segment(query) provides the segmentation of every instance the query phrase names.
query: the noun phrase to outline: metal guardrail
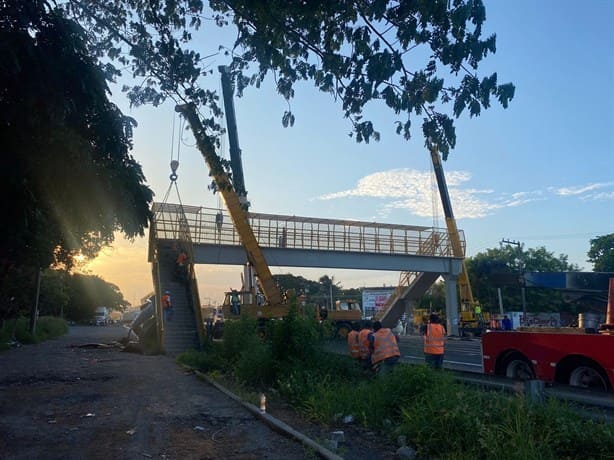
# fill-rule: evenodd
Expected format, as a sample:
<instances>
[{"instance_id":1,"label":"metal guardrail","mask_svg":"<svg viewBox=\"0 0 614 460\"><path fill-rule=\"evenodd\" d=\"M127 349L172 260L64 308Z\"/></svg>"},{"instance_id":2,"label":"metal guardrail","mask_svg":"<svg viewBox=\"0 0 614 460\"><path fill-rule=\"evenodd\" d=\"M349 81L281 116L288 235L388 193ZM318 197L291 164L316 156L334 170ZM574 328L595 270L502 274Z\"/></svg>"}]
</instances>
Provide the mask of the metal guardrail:
<instances>
[{"instance_id":1,"label":"metal guardrail","mask_svg":"<svg viewBox=\"0 0 614 460\"><path fill-rule=\"evenodd\" d=\"M250 225L260 246L267 248L277 247L297 249L433 256L452 257L454 253L447 229L404 225L368 222L255 213L248 213ZM190 237L193 243L236 245L241 245L240 236L236 231L230 217L226 212L216 209L167 203L154 203L152 210L155 216L151 226L156 239L178 239L186 230L181 223L187 223ZM464 232L460 231L462 251L465 252Z\"/></svg>"},{"instance_id":2,"label":"metal guardrail","mask_svg":"<svg viewBox=\"0 0 614 460\"><path fill-rule=\"evenodd\" d=\"M572 387L560 384L548 385L541 381L534 380L530 381L522 381L500 376L489 375L479 372L465 371L447 367L444 359L444 372L450 373L457 382L492 391L499 391L512 394L523 395L535 403L539 403L551 398L570 403L572 408L582 416L600 421L606 421L614 423L614 393L607 393ZM338 347L325 347L326 352L347 355L347 349L345 345ZM402 362L407 365L424 365L424 358L417 358Z\"/></svg>"},{"instance_id":3,"label":"metal guardrail","mask_svg":"<svg viewBox=\"0 0 614 460\"><path fill-rule=\"evenodd\" d=\"M453 374L456 381L462 383L487 389L503 391L507 393L521 394L534 403L540 403L550 398L573 403L573 409L583 416L602 421L614 422L614 394L590 391L580 388L573 388L563 385L556 385L550 386L539 380L521 381L499 376L494 376L454 370L446 370ZM593 410L598 408L601 412L597 413Z\"/></svg>"}]
</instances>

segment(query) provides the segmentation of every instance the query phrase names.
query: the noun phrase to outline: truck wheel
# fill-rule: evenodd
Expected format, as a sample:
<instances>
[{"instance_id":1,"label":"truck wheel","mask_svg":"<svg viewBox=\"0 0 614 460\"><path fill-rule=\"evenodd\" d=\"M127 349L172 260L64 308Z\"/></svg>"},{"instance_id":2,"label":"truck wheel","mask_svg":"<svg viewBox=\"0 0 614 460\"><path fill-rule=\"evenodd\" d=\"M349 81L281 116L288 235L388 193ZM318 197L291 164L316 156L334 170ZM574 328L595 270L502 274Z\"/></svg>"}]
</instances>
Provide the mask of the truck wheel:
<instances>
[{"instance_id":1,"label":"truck wheel","mask_svg":"<svg viewBox=\"0 0 614 460\"><path fill-rule=\"evenodd\" d=\"M507 359L504 366L505 372L506 377L515 379L520 380L530 380L535 378L535 374L532 367L531 363L527 359L523 357L518 355L514 355Z\"/></svg>"},{"instance_id":2,"label":"truck wheel","mask_svg":"<svg viewBox=\"0 0 614 460\"><path fill-rule=\"evenodd\" d=\"M586 388L593 390L607 391L609 389L607 381L603 374L603 372L589 364L585 364L577 367L572 370L569 376L569 385L577 387Z\"/></svg>"},{"instance_id":3,"label":"truck wheel","mask_svg":"<svg viewBox=\"0 0 614 460\"><path fill-rule=\"evenodd\" d=\"M347 339L347 337L352 328L349 324L345 323L342 323L336 326L336 336L337 336L343 339Z\"/></svg>"}]
</instances>

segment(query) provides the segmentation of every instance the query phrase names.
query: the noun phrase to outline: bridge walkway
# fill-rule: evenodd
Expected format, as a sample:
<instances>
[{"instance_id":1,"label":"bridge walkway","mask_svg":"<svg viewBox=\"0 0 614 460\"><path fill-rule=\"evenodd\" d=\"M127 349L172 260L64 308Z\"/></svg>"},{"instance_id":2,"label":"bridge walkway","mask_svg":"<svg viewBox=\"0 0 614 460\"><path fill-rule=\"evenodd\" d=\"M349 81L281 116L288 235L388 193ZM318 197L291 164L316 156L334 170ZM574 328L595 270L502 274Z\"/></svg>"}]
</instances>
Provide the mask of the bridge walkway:
<instances>
[{"instance_id":1,"label":"bridge walkway","mask_svg":"<svg viewBox=\"0 0 614 460\"><path fill-rule=\"evenodd\" d=\"M255 213L246 213L248 222L269 266L314 267L389 270L415 274L407 285L401 285L386 307L381 319L385 325L394 325L404 310L406 302L419 299L439 276L443 276L452 287L446 288L447 316L449 322L455 325L458 315L456 278L462 269L462 259L455 256L447 229L430 227L357 221ZM152 260L152 247L164 241L173 242L187 233L193 246L193 263L244 264L246 260L240 237L228 213L218 209L167 203L154 203L153 210L155 217L152 226L154 244L150 244L150 260ZM465 250L464 233L460 229L459 234L463 255Z\"/></svg>"},{"instance_id":2,"label":"bridge walkway","mask_svg":"<svg viewBox=\"0 0 614 460\"><path fill-rule=\"evenodd\" d=\"M261 248L301 249L315 251L329 251L422 256L453 258L454 256L447 229L430 227L331 219L326 219L257 213L247 213L250 225ZM157 239L175 240L180 232L182 213L184 213L193 245L206 244L241 246L241 238L227 213L216 209L165 203L154 203L153 210L155 217L154 225ZM464 232L460 231L461 242L463 253L465 249Z\"/></svg>"}]
</instances>

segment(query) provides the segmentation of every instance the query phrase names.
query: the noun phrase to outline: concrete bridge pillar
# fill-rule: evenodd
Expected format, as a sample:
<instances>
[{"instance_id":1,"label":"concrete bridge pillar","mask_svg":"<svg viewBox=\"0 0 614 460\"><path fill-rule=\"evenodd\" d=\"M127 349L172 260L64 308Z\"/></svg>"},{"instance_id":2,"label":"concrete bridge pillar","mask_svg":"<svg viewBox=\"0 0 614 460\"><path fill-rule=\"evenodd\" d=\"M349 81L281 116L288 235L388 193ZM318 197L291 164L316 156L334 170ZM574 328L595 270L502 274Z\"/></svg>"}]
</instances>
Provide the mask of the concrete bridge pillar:
<instances>
[{"instance_id":1,"label":"concrete bridge pillar","mask_svg":"<svg viewBox=\"0 0 614 460\"><path fill-rule=\"evenodd\" d=\"M459 336L459 314L458 291L457 283L458 275L444 274L443 276L445 284L446 306L446 326L449 335Z\"/></svg>"}]
</instances>

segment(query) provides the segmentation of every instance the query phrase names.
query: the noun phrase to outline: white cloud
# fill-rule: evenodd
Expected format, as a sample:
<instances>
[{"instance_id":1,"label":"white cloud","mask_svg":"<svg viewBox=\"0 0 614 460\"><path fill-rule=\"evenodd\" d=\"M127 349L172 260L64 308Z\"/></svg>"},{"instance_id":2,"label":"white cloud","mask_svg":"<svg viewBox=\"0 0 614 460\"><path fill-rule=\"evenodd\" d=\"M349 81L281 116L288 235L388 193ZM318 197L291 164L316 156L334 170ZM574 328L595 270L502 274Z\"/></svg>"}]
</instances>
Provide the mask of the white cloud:
<instances>
[{"instance_id":1,"label":"white cloud","mask_svg":"<svg viewBox=\"0 0 614 460\"><path fill-rule=\"evenodd\" d=\"M361 178L354 188L320 196L318 199L329 200L350 197L364 197L379 198L386 201L377 211L378 217L387 217L393 209L406 209L416 216L425 217L433 217L433 202L437 207L437 215L443 216L437 184L431 172L411 169L396 169L374 173ZM614 199L614 192L605 191L598 193L590 193L614 185L614 182L596 183L572 187L548 187L542 190L519 191L511 193L498 193L491 189L466 188L472 177L468 171L448 171L445 176L456 219L479 218L494 214L499 209L521 206L531 202L547 200L553 196L576 196L581 199Z\"/></svg>"},{"instance_id":2,"label":"white cloud","mask_svg":"<svg viewBox=\"0 0 614 460\"><path fill-rule=\"evenodd\" d=\"M607 192L603 192L591 194L587 194L586 196L581 197L581 199L586 200L614 200L614 191L611 191Z\"/></svg>"},{"instance_id":3,"label":"white cloud","mask_svg":"<svg viewBox=\"0 0 614 460\"><path fill-rule=\"evenodd\" d=\"M437 202L438 215L443 215L436 183L430 172L410 169L396 169L387 171L377 172L361 178L353 189L328 194L318 197L322 200L329 200L348 197L368 197L388 199L393 199L384 205L379 211L380 216L387 216L392 209L407 209L413 214L423 217L431 217L433 213L433 201ZM456 218L478 218L491 214L497 209L508 206L515 206L536 199L529 196L531 192L520 192L511 198L493 197L496 193L490 189L462 189L463 185L471 180L471 174L466 171L449 171L445 175ZM488 200L484 198L488 194Z\"/></svg>"},{"instance_id":4,"label":"white cloud","mask_svg":"<svg viewBox=\"0 0 614 460\"><path fill-rule=\"evenodd\" d=\"M590 196L589 192L613 186L614 182L605 182L601 183L594 183L576 186L568 187L563 187L555 189L555 193L560 196L569 196L588 195ZM602 195L600 194L596 194L592 196L598 195ZM608 194L611 196L611 193Z\"/></svg>"}]
</instances>

